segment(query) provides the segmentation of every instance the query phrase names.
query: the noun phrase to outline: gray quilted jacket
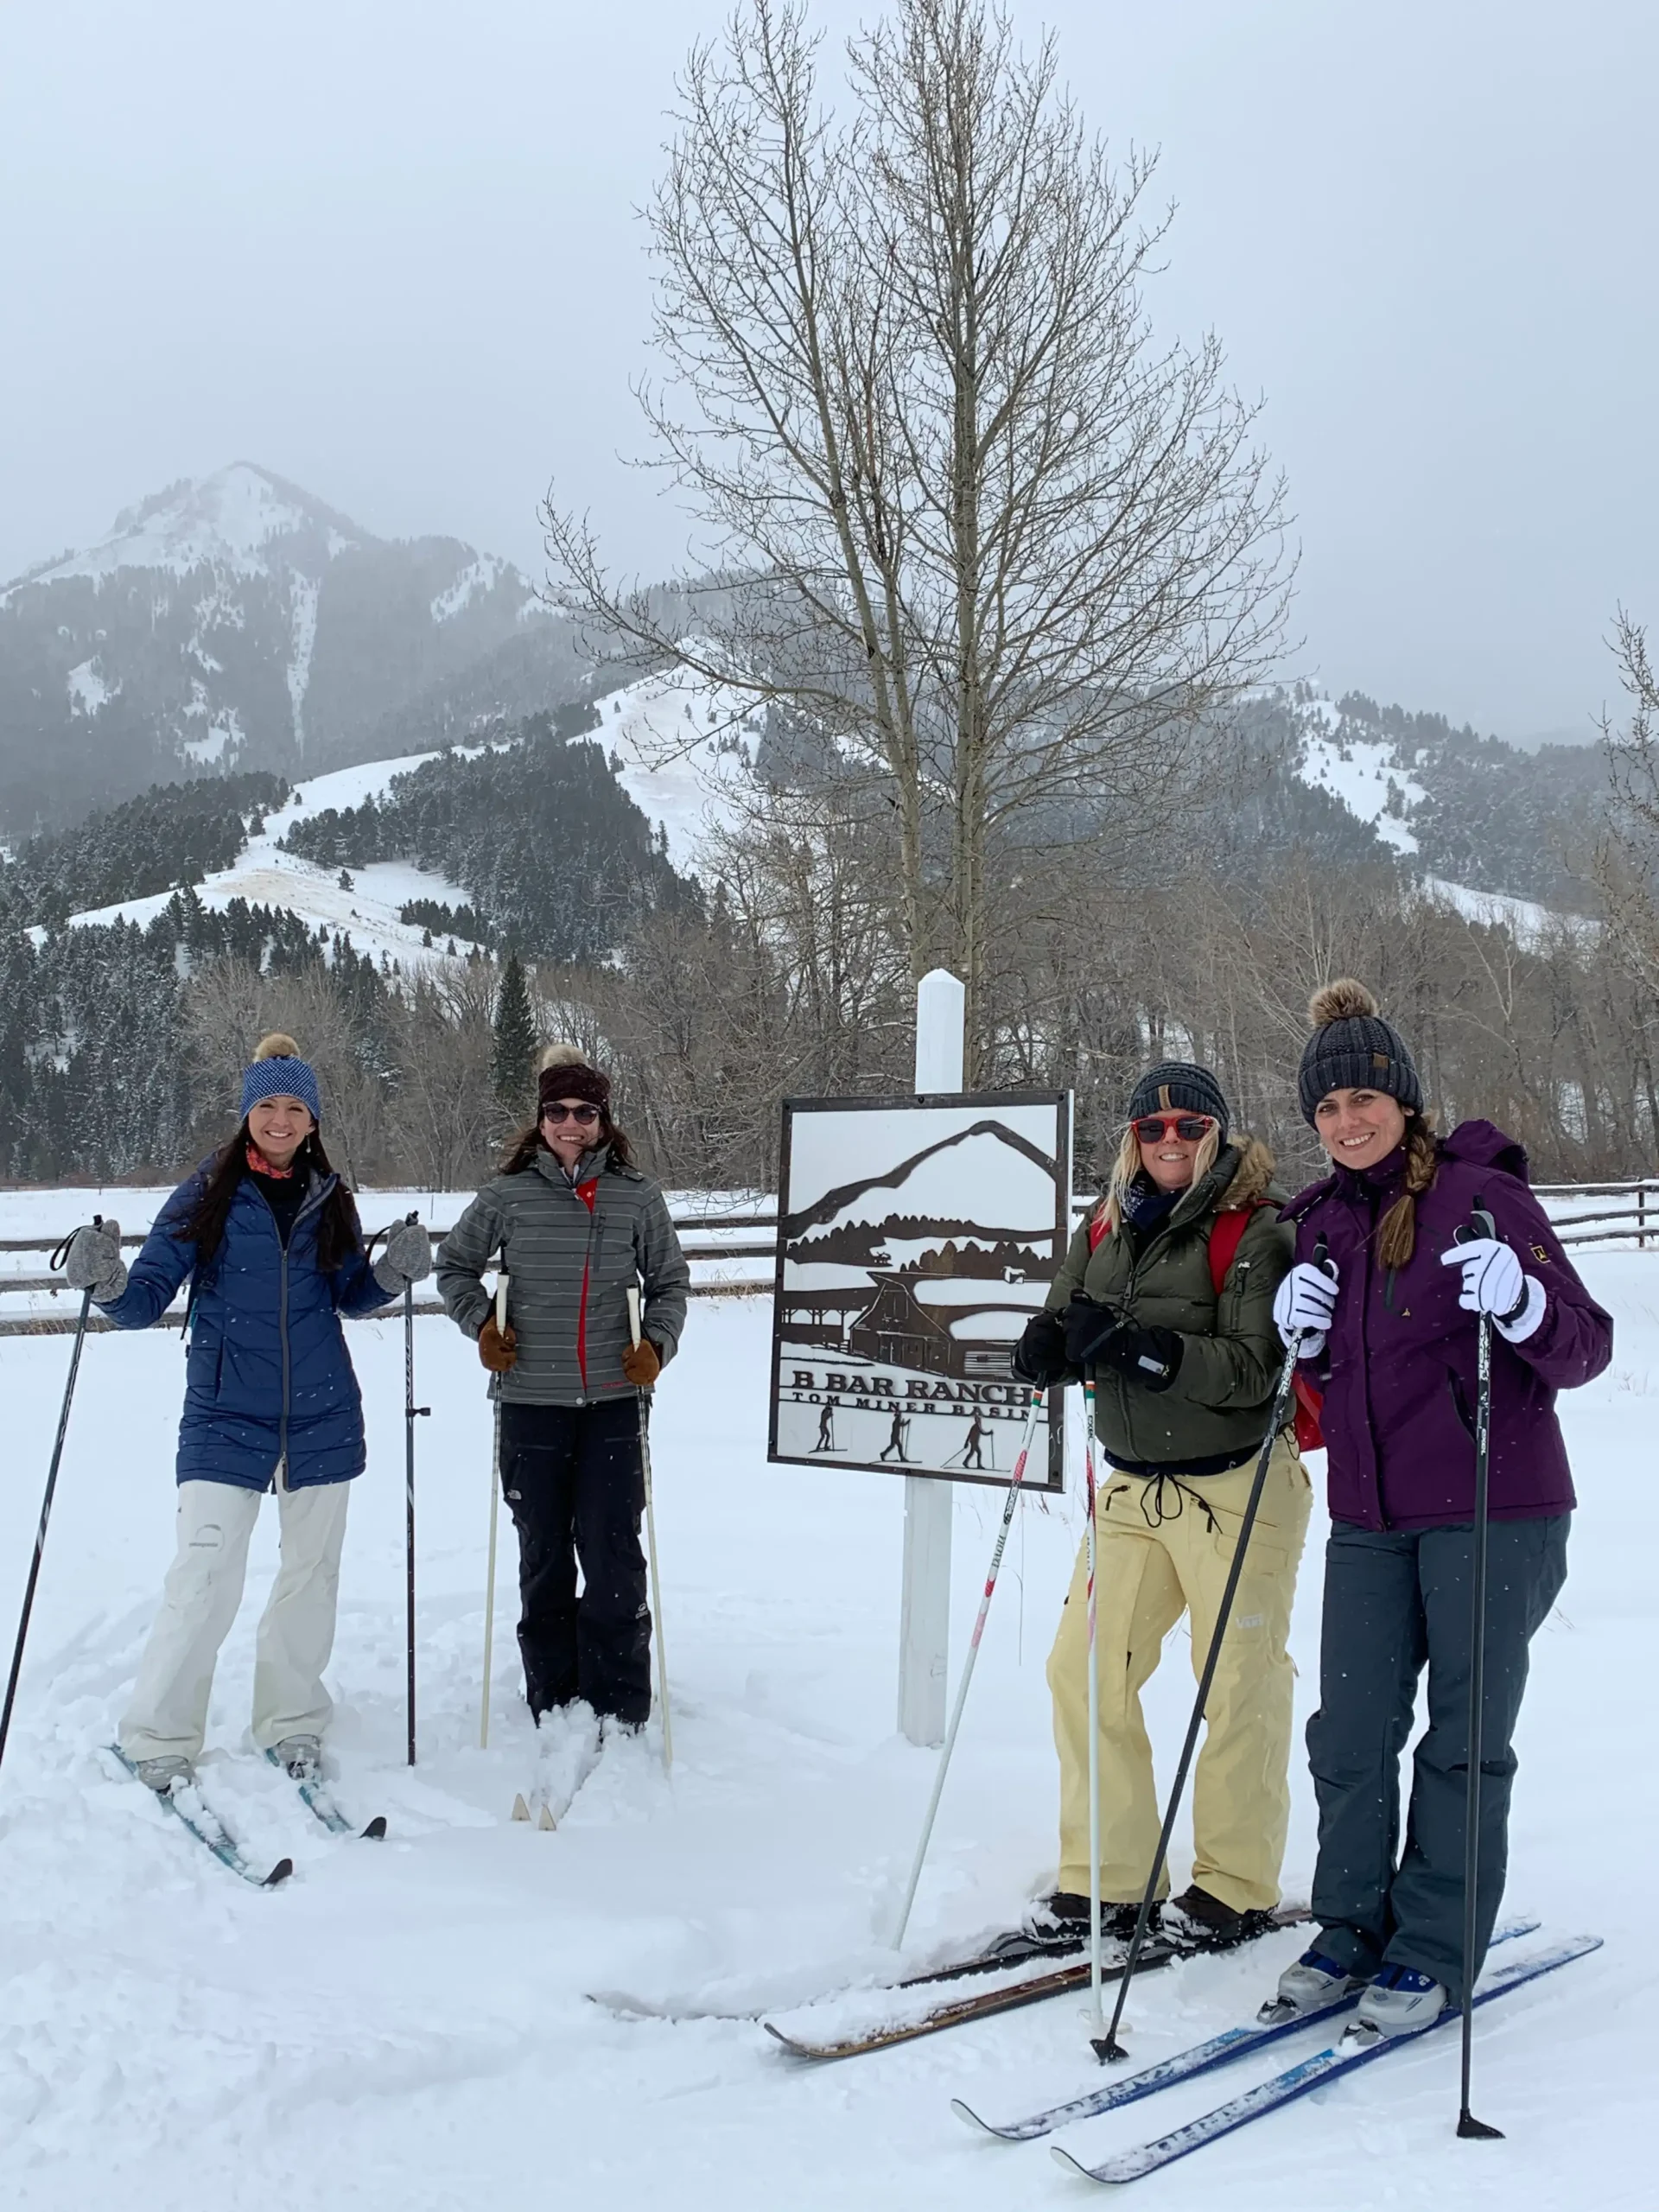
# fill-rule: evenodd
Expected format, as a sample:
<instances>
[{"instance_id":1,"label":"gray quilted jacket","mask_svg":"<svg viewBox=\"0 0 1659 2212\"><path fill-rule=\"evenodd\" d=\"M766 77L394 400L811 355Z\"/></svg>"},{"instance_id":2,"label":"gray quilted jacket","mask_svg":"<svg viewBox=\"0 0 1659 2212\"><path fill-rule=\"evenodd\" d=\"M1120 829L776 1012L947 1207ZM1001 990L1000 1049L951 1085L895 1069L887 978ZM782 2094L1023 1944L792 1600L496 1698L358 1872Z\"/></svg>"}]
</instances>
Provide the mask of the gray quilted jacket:
<instances>
[{"instance_id":1,"label":"gray quilted jacket","mask_svg":"<svg viewBox=\"0 0 1659 2212\"><path fill-rule=\"evenodd\" d=\"M642 1285L642 1333L655 1342L666 1362L677 1348L686 1314L690 1272L658 1185L639 1171L621 1166L604 1146L582 1156L573 1181L545 1150L518 1174L497 1176L480 1191L436 1252L436 1284L450 1318L474 1340L493 1310L493 1285L482 1280L498 1249L508 1276L507 1315L518 1339L518 1361L509 1374L492 1378L491 1395L509 1402L578 1405L632 1391L620 1362L630 1338L626 1289Z\"/></svg>"}]
</instances>

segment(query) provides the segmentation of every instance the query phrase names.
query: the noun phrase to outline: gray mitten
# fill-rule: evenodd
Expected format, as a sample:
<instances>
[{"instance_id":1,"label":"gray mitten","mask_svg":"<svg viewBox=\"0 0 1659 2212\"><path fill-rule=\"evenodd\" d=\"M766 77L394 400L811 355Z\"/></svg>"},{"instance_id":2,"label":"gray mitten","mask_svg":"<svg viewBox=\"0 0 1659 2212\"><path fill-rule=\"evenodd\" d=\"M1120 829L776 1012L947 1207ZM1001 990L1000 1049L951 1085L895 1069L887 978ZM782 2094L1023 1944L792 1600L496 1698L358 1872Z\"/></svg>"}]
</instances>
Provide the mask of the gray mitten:
<instances>
[{"instance_id":1,"label":"gray mitten","mask_svg":"<svg viewBox=\"0 0 1659 2212\"><path fill-rule=\"evenodd\" d=\"M406 1285L423 1280L431 1273L433 1266L429 1231L416 1220L398 1223L388 1232L384 1250L374 1263L373 1274L381 1288L395 1295L402 1293Z\"/></svg>"},{"instance_id":2,"label":"gray mitten","mask_svg":"<svg viewBox=\"0 0 1659 2212\"><path fill-rule=\"evenodd\" d=\"M98 1225L82 1227L72 1236L65 1256L64 1274L67 1284L77 1290L91 1290L98 1302L109 1303L119 1297L126 1287L128 1270L121 1256L119 1224L106 1219Z\"/></svg>"}]
</instances>

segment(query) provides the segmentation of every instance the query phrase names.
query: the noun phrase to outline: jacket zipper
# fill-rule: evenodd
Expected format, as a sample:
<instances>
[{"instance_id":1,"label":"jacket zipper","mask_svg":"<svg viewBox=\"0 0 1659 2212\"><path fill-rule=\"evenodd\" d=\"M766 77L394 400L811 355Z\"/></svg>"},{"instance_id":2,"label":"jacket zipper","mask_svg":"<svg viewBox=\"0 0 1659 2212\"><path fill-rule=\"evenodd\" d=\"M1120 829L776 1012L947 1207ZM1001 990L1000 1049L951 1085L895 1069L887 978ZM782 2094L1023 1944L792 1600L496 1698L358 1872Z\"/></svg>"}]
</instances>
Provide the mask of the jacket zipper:
<instances>
[{"instance_id":1,"label":"jacket zipper","mask_svg":"<svg viewBox=\"0 0 1659 2212\"><path fill-rule=\"evenodd\" d=\"M1176 1224L1174 1216L1180 1210L1179 1198L1176 1205L1156 1227L1153 1235L1142 1247L1137 1257L1132 1259L1127 1286L1127 1302L1135 1294L1141 1269L1149 1261L1154 1249L1162 1240L1171 1236ZM1128 1377L1117 1378L1120 1402L1126 1431L1129 1428L1130 1393ZM1196 1209L1188 1218L1189 1223L1198 1220L1204 1209Z\"/></svg>"},{"instance_id":2,"label":"jacket zipper","mask_svg":"<svg viewBox=\"0 0 1659 2212\"><path fill-rule=\"evenodd\" d=\"M1370 1354L1370 1305L1376 1262L1373 1249L1379 1208L1368 1186L1366 1200L1370 1227L1361 1239L1365 1258L1365 1279L1360 1302L1361 1363L1366 1418L1366 1433L1370 1443L1375 1507L1379 1530L1389 1527L1383 1510L1381 1491L1380 1454L1371 1397L1371 1364Z\"/></svg>"},{"instance_id":3,"label":"jacket zipper","mask_svg":"<svg viewBox=\"0 0 1659 2212\"><path fill-rule=\"evenodd\" d=\"M582 1204L588 1215L588 1224L579 1306L576 1337L577 1363L581 1392L577 1402L584 1406L588 1397L585 1359L585 1326L592 1251L597 1218L598 1198L597 1178L593 1178L595 1185L592 1206L582 1198L581 1186L572 1182L568 1185L573 1199Z\"/></svg>"},{"instance_id":4,"label":"jacket zipper","mask_svg":"<svg viewBox=\"0 0 1659 2212\"><path fill-rule=\"evenodd\" d=\"M274 1232L278 1236L280 1260L279 1294L279 1336L282 1355L283 1396L279 1423L279 1449L277 1467L286 1469L288 1426L290 1405L290 1356L288 1319L289 1248L299 1225L314 1206L319 1206L327 1194L327 1185L303 1202L290 1226L289 1241L283 1242L273 1210L262 1190L258 1194L266 1206Z\"/></svg>"}]
</instances>

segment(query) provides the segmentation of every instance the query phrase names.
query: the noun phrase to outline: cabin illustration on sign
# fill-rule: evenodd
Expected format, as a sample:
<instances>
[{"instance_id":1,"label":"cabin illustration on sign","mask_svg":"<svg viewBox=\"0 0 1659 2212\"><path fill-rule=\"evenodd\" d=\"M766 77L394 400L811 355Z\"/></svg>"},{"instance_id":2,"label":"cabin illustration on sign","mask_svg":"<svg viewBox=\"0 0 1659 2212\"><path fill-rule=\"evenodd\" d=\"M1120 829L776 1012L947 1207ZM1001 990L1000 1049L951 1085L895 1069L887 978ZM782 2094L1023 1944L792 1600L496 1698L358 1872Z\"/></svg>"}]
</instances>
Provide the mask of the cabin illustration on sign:
<instances>
[{"instance_id":1,"label":"cabin illustration on sign","mask_svg":"<svg viewBox=\"0 0 1659 2212\"><path fill-rule=\"evenodd\" d=\"M963 1278L906 1277L896 1274L875 1275L876 1296L848 1328L846 1350L873 1363L963 1380L1007 1380L1010 1376L1012 1351L1033 1310L1032 1290L1025 1285Z\"/></svg>"}]
</instances>

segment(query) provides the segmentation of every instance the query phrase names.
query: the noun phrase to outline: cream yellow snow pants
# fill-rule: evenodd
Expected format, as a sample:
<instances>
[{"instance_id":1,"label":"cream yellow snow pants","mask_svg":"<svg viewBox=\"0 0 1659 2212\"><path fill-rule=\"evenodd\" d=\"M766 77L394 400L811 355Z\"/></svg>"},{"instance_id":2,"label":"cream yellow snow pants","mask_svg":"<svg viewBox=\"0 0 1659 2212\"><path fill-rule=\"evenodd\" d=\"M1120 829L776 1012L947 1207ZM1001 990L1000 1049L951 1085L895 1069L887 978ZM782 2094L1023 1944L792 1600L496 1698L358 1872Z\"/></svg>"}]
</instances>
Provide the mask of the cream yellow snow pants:
<instances>
[{"instance_id":1,"label":"cream yellow snow pants","mask_svg":"<svg viewBox=\"0 0 1659 2212\"><path fill-rule=\"evenodd\" d=\"M1195 1676L1204 1666L1254 1474L1255 1462L1218 1476L1159 1484L1107 1468L1096 1499L1101 1896L1107 1904L1139 1900L1151 1869L1162 1821L1139 1694L1158 1662L1165 1637L1185 1611ZM1295 1580L1311 1505L1311 1482L1288 1435L1277 1439L1206 1709L1206 1730L1192 1778L1193 1881L1234 1910L1274 1907L1287 1829L1294 1670L1287 1649ZM1090 1887L1086 1545L1080 1553L1047 1669L1061 1772L1059 1890L1087 1897Z\"/></svg>"},{"instance_id":2,"label":"cream yellow snow pants","mask_svg":"<svg viewBox=\"0 0 1659 2212\"><path fill-rule=\"evenodd\" d=\"M248 1548L264 1493L231 1484L190 1478L178 1484L177 1549L119 1733L121 1751L133 1761L171 1755L195 1760L202 1749L215 1662L242 1597ZM270 1748L289 1735L321 1732L333 1706L321 1679L334 1639L340 1565L351 1484L346 1480L289 1490L281 1467L276 1478L281 1543L280 1566L257 1630L253 1694L252 1734L260 1749Z\"/></svg>"}]
</instances>

